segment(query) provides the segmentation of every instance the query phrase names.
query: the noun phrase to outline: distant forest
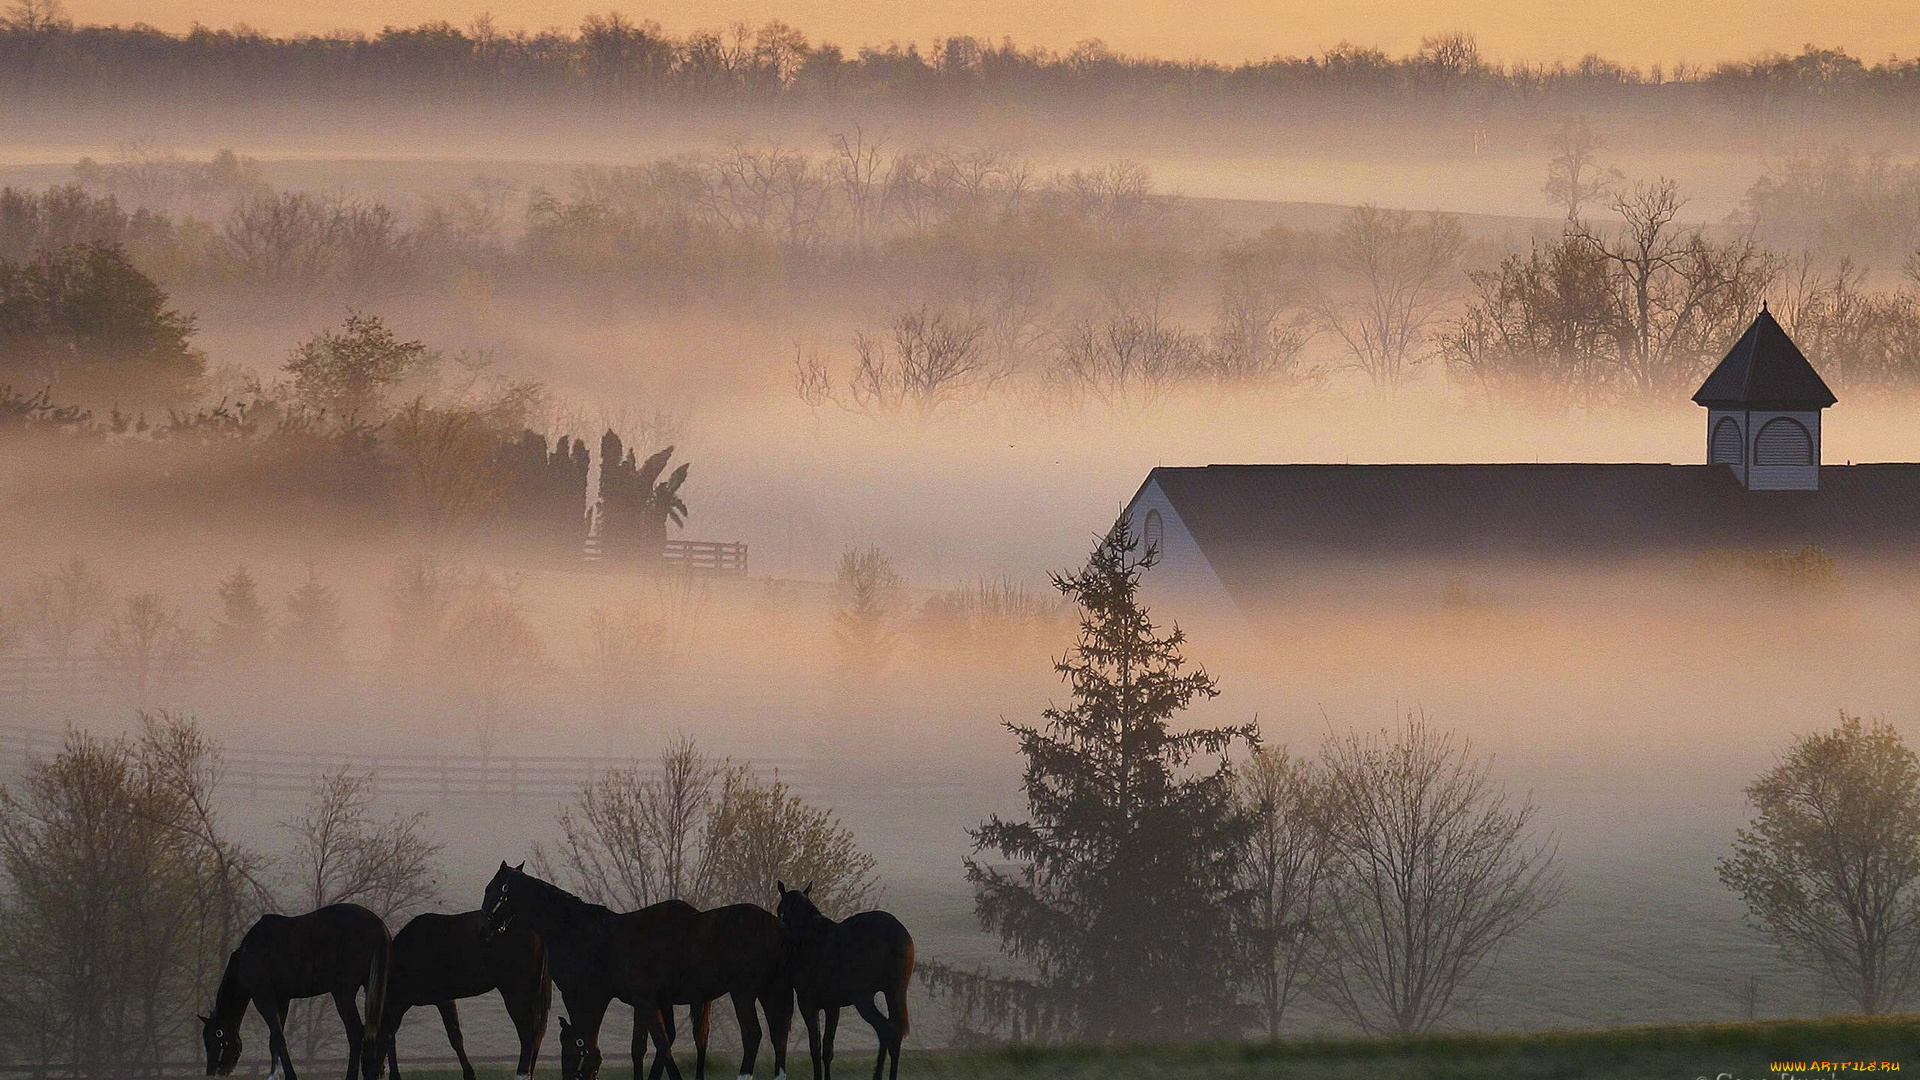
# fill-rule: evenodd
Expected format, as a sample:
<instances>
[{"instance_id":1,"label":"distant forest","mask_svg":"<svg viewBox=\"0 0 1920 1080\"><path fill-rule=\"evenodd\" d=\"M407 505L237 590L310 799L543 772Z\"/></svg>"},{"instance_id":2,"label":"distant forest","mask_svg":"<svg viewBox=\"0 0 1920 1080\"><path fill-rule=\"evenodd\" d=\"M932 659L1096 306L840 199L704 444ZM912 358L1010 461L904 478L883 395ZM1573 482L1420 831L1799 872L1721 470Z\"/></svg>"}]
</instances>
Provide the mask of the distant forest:
<instances>
[{"instance_id":1,"label":"distant forest","mask_svg":"<svg viewBox=\"0 0 1920 1080\"><path fill-rule=\"evenodd\" d=\"M1592 54L1576 62L1500 64L1484 57L1470 33L1432 35L1411 55L1394 57L1379 49L1343 43L1316 56L1283 56L1235 65L1122 54L1093 39L1063 51L962 34L936 38L926 50L914 42L845 49L778 21L674 36L655 23L615 13L587 17L576 30L507 30L483 15L463 28L443 21L380 31L275 37L244 27L172 34L149 26L75 25L50 0L31 0L0 20L0 97L9 100L49 99L111 101L129 96L256 100L260 96L435 100L578 101L603 104L866 100L921 104L1004 103L1087 100L1173 110L1230 106L1421 102L1506 112L1601 100L1662 111L1714 105L1771 108L1822 101L1910 103L1920 96L1920 58L1868 62L1838 49L1813 48L1706 66L1637 69Z\"/></svg>"}]
</instances>

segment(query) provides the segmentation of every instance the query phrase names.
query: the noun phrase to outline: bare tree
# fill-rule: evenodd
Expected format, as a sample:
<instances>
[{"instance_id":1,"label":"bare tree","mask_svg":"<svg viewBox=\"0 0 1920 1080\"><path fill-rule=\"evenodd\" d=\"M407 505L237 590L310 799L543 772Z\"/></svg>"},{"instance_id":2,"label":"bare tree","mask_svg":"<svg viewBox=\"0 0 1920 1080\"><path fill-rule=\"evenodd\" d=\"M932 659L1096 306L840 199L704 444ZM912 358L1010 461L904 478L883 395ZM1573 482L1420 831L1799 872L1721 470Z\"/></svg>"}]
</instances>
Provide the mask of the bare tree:
<instances>
[{"instance_id":1,"label":"bare tree","mask_svg":"<svg viewBox=\"0 0 1920 1080\"><path fill-rule=\"evenodd\" d=\"M769 903L775 880L812 885L812 899L826 913L841 918L867 906L877 898L876 862L827 808L816 806L796 796L777 774L764 781L745 765L727 769L705 831L709 903Z\"/></svg>"},{"instance_id":2,"label":"bare tree","mask_svg":"<svg viewBox=\"0 0 1920 1080\"><path fill-rule=\"evenodd\" d=\"M195 654L198 639L157 592L142 592L126 599L118 613L107 625L96 651L106 666L105 676L144 705L150 690L178 675Z\"/></svg>"},{"instance_id":3,"label":"bare tree","mask_svg":"<svg viewBox=\"0 0 1920 1080\"><path fill-rule=\"evenodd\" d=\"M1056 338L1048 378L1072 397L1089 395L1110 409L1131 409L1151 404L1177 383L1197 373L1202 363L1202 342L1196 334L1174 323L1168 315L1164 296L1170 283L1163 278L1149 274L1150 280L1118 283L1109 287L1103 306L1069 324Z\"/></svg>"},{"instance_id":4,"label":"bare tree","mask_svg":"<svg viewBox=\"0 0 1920 1080\"><path fill-rule=\"evenodd\" d=\"M1314 373L1300 370L1298 359L1311 334L1295 305L1301 288L1284 263L1284 253L1274 251L1270 242L1231 246L1222 256L1218 284L1215 327L1204 353L1206 371L1219 381L1230 384L1266 381L1289 383L1301 381Z\"/></svg>"},{"instance_id":5,"label":"bare tree","mask_svg":"<svg viewBox=\"0 0 1920 1080\"><path fill-rule=\"evenodd\" d=\"M1906 1001L1920 970L1920 760L1886 721L1866 722L1842 712L1837 728L1796 737L1779 763L1746 787L1747 800L1756 814L1748 827L1737 832L1732 854L1719 862L1720 879L1746 902L1750 921L1795 960L1817 971L1869 1015Z\"/></svg>"},{"instance_id":6,"label":"bare tree","mask_svg":"<svg viewBox=\"0 0 1920 1080\"><path fill-rule=\"evenodd\" d=\"M888 191L882 154L883 140L869 141L860 125L855 124L851 132L838 132L833 136L828 171L846 204L852 230L851 242L856 250L865 250L868 245L870 229L885 216Z\"/></svg>"},{"instance_id":7,"label":"bare tree","mask_svg":"<svg viewBox=\"0 0 1920 1080\"><path fill-rule=\"evenodd\" d=\"M80 638L109 611L109 599L105 581L81 558L76 556L56 570L35 573L22 592L20 607L27 633L51 658L70 684Z\"/></svg>"},{"instance_id":8,"label":"bare tree","mask_svg":"<svg viewBox=\"0 0 1920 1080\"><path fill-rule=\"evenodd\" d=\"M1624 175L1618 168L1603 168L1598 164L1597 152L1605 146L1604 135L1593 127L1588 117L1583 115L1563 121L1552 143L1554 154L1549 163L1543 194L1563 208L1567 222L1577 222L1583 205L1608 194L1624 181Z\"/></svg>"},{"instance_id":9,"label":"bare tree","mask_svg":"<svg viewBox=\"0 0 1920 1080\"><path fill-rule=\"evenodd\" d=\"M894 413L910 407L923 416L960 396L983 389L995 382L1001 373L990 361L985 346L986 325L977 318L956 315L925 305L893 316L884 337L863 332L854 335L855 366L847 382L852 404L863 411Z\"/></svg>"},{"instance_id":10,"label":"bare tree","mask_svg":"<svg viewBox=\"0 0 1920 1080\"><path fill-rule=\"evenodd\" d=\"M609 769L592 778L559 817L562 839L556 853L536 852L536 863L555 869L582 896L624 911L675 898L703 905L710 899L710 876L705 831L723 764L699 752L693 740L682 734L661 751L657 773L634 766Z\"/></svg>"},{"instance_id":11,"label":"bare tree","mask_svg":"<svg viewBox=\"0 0 1920 1080\"><path fill-rule=\"evenodd\" d=\"M1323 756L1329 802L1325 814L1331 858L1324 915L1318 921L1326 936L1326 959L1316 970L1319 993L1364 1030L1408 1035L1425 1032L1451 1012L1501 945L1547 910L1563 891L1554 846L1531 838L1536 807L1528 801L1515 802L1490 776L1490 759L1475 757L1465 739L1437 730L1416 713L1398 730L1330 739Z\"/></svg>"},{"instance_id":12,"label":"bare tree","mask_svg":"<svg viewBox=\"0 0 1920 1080\"><path fill-rule=\"evenodd\" d=\"M903 582L887 556L878 547L863 550L851 549L843 552L837 568L834 589L837 606L833 618L833 631L842 669L846 674L871 678L883 672L891 661L898 642L893 627L899 612Z\"/></svg>"},{"instance_id":13,"label":"bare tree","mask_svg":"<svg viewBox=\"0 0 1920 1080\"><path fill-rule=\"evenodd\" d=\"M737 902L769 903L776 878L813 883L815 900L826 910L848 914L875 896L874 861L830 812L798 798L778 776L763 781L750 769L701 754L691 737L680 736L662 752L657 772L633 766L608 770L593 778L559 817L562 838L557 851L536 850L535 861L591 899L626 910L678 897L703 908Z\"/></svg>"},{"instance_id":14,"label":"bare tree","mask_svg":"<svg viewBox=\"0 0 1920 1080\"><path fill-rule=\"evenodd\" d=\"M340 769L317 778L310 800L300 817L280 824L292 839L279 900L281 909L298 913L337 903L355 903L368 908L394 926L438 900L440 889L438 861L443 845L429 837L424 828L426 812L394 813L382 820L374 809L372 774ZM304 999L290 1009L289 1026L294 1038L304 1045L307 1058L316 1057L337 1033L324 1015L325 999Z\"/></svg>"},{"instance_id":15,"label":"bare tree","mask_svg":"<svg viewBox=\"0 0 1920 1080\"><path fill-rule=\"evenodd\" d=\"M658 693L681 664L705 620L711 597L709 578L689 569L666 569L647 576L630 601L616 608L596 607L589 612L587 666L598 687L610 720L635 696Z\"/></svg>"},{"instance_id":16,"label":"bare tree","mask_svg":"<svg viewBox=\"0 0 1920 1080\"><path fill-rule=\"evenodd\" d=\"M1623 224L1610 236L1580 225L1574 233L1596 249L1615 270L1624 322L1619 368L1622 382L1632 395L1646 400L1662 400L1695 384L1706 364L1725 346L1725 328L1745 317L1777 272L1777 265L1749 236L1724 244L1709 243L1700 227L1682 228L1676 220L1685 203L1671 179L1639 183L1616 197L1611 207Z\"/></svg>"},{"instance_id":17,"label":"bare tree","mask_svg":"<svg viewBox=\"0 0 1920 1080\"><path fill-rule=\"evenodd\" d=\"M1344 300L1324 295L1319 304L1323 322L1345 342L1354 367L1366 375L1376 389L1391 391L1400 388L1422 359L1418 351L1427 326L1447 298L1455 266L1466 242L1457 218L1435 212L1421 219L1410 212L1363 205L1347 213L1334 237L1334 258L1355 298Z\"/></svg>"},{"instance_id":18,"label":"bare tree","mask_svg":"<svg viewBox=\"0 0 1920 1080\"><path fill-rule=\"evenodd\" d=\"M466 600L452 613L444 638L442 653L452 685L471 699L476 728L484 753L491 754L510 716L516 695L544 678L548 672L543 641L527 618L513 583L501 584L477 578L468 585Z\"/></svg>"},{"instance_id":19,"label":"bare tree","mask_svg":"<svg viewBox=\"0 0 1920 1080\"><path fill-rule=\"evenodd\" d=\"M340 770L324 774L315 783L309 803L299 818L281 824L292 837L281 904L288 910L305 911L335 903L354 903L366 906L387 921L400 920L439 897L438 859L443 846L425 833L426 812L394 813L383 820L375 812L372 774Z\"/></svg>"},{"instance_id":20,"label":"bare tree","mask_svg":"<svg viewBox=\"0 0 1920 1080\"><path fill-rule=\"evenodd\" d=\"M0 17L0 27L14 33L42 35L69 28L73 25L62 0L13 0L7 7L5 15Z\"/></svg>"},{"instance_id":21,"label":"bare tree","mask_svg":"<svg viewBox=\"0 0 1920 1080\"><path fill-rule=\"evenodd\" d=\"M1236 778L1240 800L1254 825L1241 871L1241 884L1252 892L1251 923L1245 938L1255 954L1252 968L1256 994L1269 1038L1277 1038L1287 1010L1300 995L1319 942L1316 921L1328 870L1330 847L1325 811L1326 792L1319 773L1310 761L1290 755L1284 747L1259 747Z\"/></svg>"}]
</instances>

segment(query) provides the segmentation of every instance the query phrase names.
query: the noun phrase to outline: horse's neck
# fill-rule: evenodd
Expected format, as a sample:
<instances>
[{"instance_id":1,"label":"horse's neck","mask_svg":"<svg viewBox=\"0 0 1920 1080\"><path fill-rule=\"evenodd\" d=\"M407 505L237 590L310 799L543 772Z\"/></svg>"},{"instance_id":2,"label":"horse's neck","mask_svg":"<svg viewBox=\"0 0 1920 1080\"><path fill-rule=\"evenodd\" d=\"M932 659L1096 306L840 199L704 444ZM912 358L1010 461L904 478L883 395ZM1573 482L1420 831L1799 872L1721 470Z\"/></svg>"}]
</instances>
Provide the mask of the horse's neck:
<instances>
[{"instance_id":1,"label":"horse's neck","mask_svg":"<svg viewBox=\"0 0 1920 1080\"><path fill-rule=\"evenodd\" d=\"M831 948L839 923L816 910L807 917L801 934L796 935L799 948L806 953L817 955L823 953Z\"/></svg>"},{"instance_id":2,"label":"horse's neck","mask_svg":"<svg viewBox=\"0 0 1920 1080\"><path fill-rule=\"evenodd\" d=\"M242 952L237 950L229 959L216 994L212 1018L225 1027L234 1028L243 1018L251 996L244 983L239 967L245 962Z\"/></svg>"},{"instance_id":3,"label":"horse's neck","mask_svg":"<svg viewBox=\"0 0 1920 1080\"><path fill-rule=\"evenodd\" d=\"M528 904L526 910L528 926L541 934L548 950L550 967L557 981L572 982L590 972L604 961L608 938L614 913L604 907L587 902L550 883L541 882L544 887L535 891L537 902Z\"/></svg>"}]
</instances>

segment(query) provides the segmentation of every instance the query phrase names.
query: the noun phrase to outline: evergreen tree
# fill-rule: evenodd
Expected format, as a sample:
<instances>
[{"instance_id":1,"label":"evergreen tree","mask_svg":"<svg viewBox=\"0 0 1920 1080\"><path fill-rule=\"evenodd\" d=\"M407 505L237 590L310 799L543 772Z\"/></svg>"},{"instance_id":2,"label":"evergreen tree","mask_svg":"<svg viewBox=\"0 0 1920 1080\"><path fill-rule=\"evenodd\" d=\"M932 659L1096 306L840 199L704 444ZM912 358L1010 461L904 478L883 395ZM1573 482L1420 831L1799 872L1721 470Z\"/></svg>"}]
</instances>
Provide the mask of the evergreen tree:
<instances>
[{"instance_id":1,"label":"evergreen tree","mask_svg":"<svg viewBox=\"0 0 1920 1080\"><path fill-rule=\"evenodd\" d=\"M320 668L339 666L344 656L344 632L337 595L332 588L319 580L316 569L310 563L307 580L287 598L288 620L280 629L279 643L284 656L311 667Z\"/></svg>"},{"instance_id":2,"label":"evergreen tree","mask_svg":"<svg viewBox=\"0 0 1920 1080\"><path fill-rule=\"evenodd\" d=\"M264 660L269 650L271 627L268 611L259 596L257 582L245 566L239 566L216 587L222 611L214 623L212 638L214 655L220 659L244 663Z\"/></svg>"},{"instance_id":3,"label":"evergreen tree","mask_svg":"<svg viewBox=\"0 0 1920 1080\"><path fill-rule=\"evenodd\" d=\"M1138 600L1139 577L1158 557L1152 549L1142 552L1124 515L1078 574L1054 576L1054 585L1082 609L1078 642L1055 666L1072 690L1072 705L1046 709L1040 727L1009 723L1027 760L1024 778L1030 821L993 819L972 832L976 855L965 862L982 925L999 933L1008 952L1034 965L1037 995L1081 1037L1099 1040L1199 1037L1238 1033L1247 1020L1236 999L1242 960L1233 929L1249 898L1235 878L1252 826L1237 804L1226 752L1236 743L1257 744L1254 725L1174 731L1169 722L1192 702L1218 693L1205 670L1186 670L1182 631L1160 632ZM1014 865L990 865L977 857L990 850ZM1195 758L1218 758L1212 769L1192 769Z\"/></svg>"}]
</instances>

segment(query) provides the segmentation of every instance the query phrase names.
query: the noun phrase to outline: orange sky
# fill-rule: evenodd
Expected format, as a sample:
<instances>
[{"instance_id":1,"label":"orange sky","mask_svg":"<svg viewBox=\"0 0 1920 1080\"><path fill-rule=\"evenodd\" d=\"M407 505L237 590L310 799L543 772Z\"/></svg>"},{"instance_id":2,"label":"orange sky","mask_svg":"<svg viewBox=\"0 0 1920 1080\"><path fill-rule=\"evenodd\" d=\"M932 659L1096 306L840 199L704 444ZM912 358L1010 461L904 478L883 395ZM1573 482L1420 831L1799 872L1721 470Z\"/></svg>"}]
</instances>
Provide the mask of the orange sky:
<instances>
[{"instance_id":1,"label":"orange sky","mask_svg":"<svg viewBox=\"0 0 1920 1080\"><path fill-rule=\"evenodd\" d=\"M776 18L795 24L812 38L850 45L898 40L926 41L955 31L1061 46L1094 36L1123 51L1229 60L1318 51L1343 39L1400 52L1411 51L1423 34L1450 29L1471 29L1489 54L1502 61L1572 59L1590 51L1636 65L1742 58L1774 49L1796 51L1802 44L1841 47L1869 59L1920 54L1920 19L1913 0L1845 0L1822 4L1793 0L1622 0L1585 4L1531 0L1293 0L1222 0L1200 5L1182 0L1074 0L1068 3L1015 0L661 0L645 5L559 0L338 0L322 4L295 0L67 0L71 15L82 22L147 22L167 29L182 30L196 21L220 27L242 22L273 32L363 29L441 19L463 24L489 6L501 26L575 25L585 12L617 7L636 17L652 18L673 31Z\"/></svg>"}]
</instances>

